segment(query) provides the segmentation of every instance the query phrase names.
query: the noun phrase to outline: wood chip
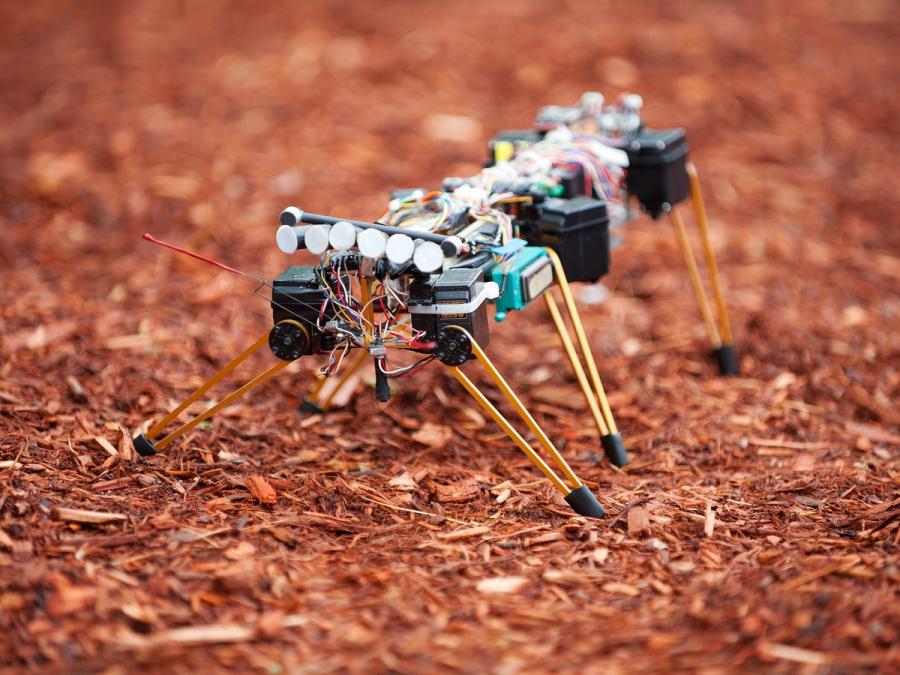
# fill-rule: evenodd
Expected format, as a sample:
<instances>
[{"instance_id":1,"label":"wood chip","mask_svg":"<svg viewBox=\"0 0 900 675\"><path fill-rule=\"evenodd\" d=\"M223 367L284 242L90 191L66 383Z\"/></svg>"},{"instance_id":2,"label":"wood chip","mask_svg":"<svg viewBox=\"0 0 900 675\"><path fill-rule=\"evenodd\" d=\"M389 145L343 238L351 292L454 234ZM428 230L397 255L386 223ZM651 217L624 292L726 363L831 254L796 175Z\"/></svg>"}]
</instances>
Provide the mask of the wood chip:
<instances>
[{"instance_id":1,"label":"wood chip","mask_svg":"<svg viewBox=\"0 0 900 675\"><path fill-rule=\"evenodd\" d=\"M93 524L101 524L113 522L125 521L129 518L124 514L93 511L60 507L54 507L50 512L55 519L70 522Z\"/></svg>"},{"instance_id":2,"label":"wood chip","mask_svg":"<svg viewBox=\"0 0 900 675\"><path fill-rule=\"evenodd\" d=\"M256 635L256 629L253 627L229 624L215 624L202 626L190 626L163 631L147 636L135 634L123 640L121 646L127 648L155 649L176 646L181 646L223 643L243 642L253 639Z\"/></svg>"},{"instance_id":3,"label":"wood chip","mask_svg":"<svg viewBox=\"0 0 900 675\"><path fill-rule=\"evenodd\" d=\"M632 536L637 536L650 530L650 519L648 510L643 506L635 506L628 511L627 518L628 535Z\"/></svg>"},{"instance_id":4,"label":"wood chip","mask_svg":"<svg viewBox=\"0 0 900 675\"><path fill-rule=\"evenodd\" d=\"M110 456L118 458L119 456L118 450L104 437L100 436L93 436L93 438L101 448L107 452Z\"/></svg>"},{"instance_id":5,"label":"wood chip","mask_svg":"<svg viewBox=\"0 0 900 675\"><path fill-rule=\"evenodd\" d=\"M89 400L84 388L78 379L71 375L66 377L66 382L71 396L74 401L81 403L88 403Z\"/></svg>"},{"instance_id":6,"label":"wood chip","mask_svg":"<svg viewBox=\"0 0 900 675\"><path fill-rule=\"evenodd\" d=\"M712 537L716 522L717 506L709 502L706 507L706 511L704 523L704 534L706 538Z\"/></svg>"},{"instance_id":7,"label":"wood chip","mask_svg":"<svg viewBox=\"0 0 900 675\"><path fill-rule=\"evenodd\" d=\"M444 533L439 533L437 536L445 541L453 541L470 538L482 535L490 532L492 528L486 525L478 526L466 528Z\"/></svg>"},{"instance_id":8,"label":"wood chip","mask_svg":"<svg viewBox=\"0 0 900 675\"><path fill-rule=\"evenodd\" d=\"M433 449L439 449L445 446L452 437L454 432L447 426L430 422L426 422L419 430L410 435L412 440Z\"/></svg>"},{"instance_id":9,"label":"wood chip","mask_svg":"<svg viewBox=\"0 0 900 675\"><path fill-rule=\"evenodd\" d=\"M246 483L249 490L260 503L270 505L277 503L277 496L275 491L266 478L260 475L252 475L247 478Z\"/></svg>"},{"instance_id":10,"label":"wood chip","mask_svg":"<svg viewBox=\"0 0 900 675\"><path fill-rule=\"evenodd\" d=\"M848 571L860 562L860 557L854 555L847 559L841 559L812 572L800 576L787 582L782 586L786 590L792 590L802 587L811 582L834 573L839 572Z\"/></svg>"},{"instance_id":11,"label":"wood chip","mask_svg":"<svg viewBox=\"0 0 900 675\"><path fill-rule=\"evenodd\" d=\"M774 643L763 643L759 649L761 654L772 659L779 659L816 666L824 665L830 662L830 658L827 654L820 652L784 644Z\"/></svg>"},{"instance_id":12,"label":"wood chip","mask_svg":"<svg viewBox=\"0 0 900 675\"><path fill-rule=\"evenodd\" d=\"M514 593L522 589L528 582L527 578L520 576L509 576L505 577L494 577L483 579L475 586L478 592L486 594L505 594Z\"/></svg>"},{"instance_id":13,"label":"wood chip","mask_svg":"<svg viewBox=\"0 0 900 675\"><path fill-rule=\"evenodd\" d=\"M609 593L624 595L635 597L641 594L640 589L633 585L620 582L609 582L602 585L603 590Z\"/></svg>"},{"instance_id":14,"label":"wood chip","mask_svg":"<svg viewBox=\"0 0 900 675\"><path fill-rule=\"evenodd\" d=\"M394 477L387 482L389 486L395 489L405 491L414 491L418 489L418 485L408 471L404 471L404 472Z\"/></svg>"},{"instance_id":15,"label":"wood chip","mask_svg":"<svg viewBox=\"0 0 900 675\"><path fill-rule=\"evenodd\" d=\"M447 485L434 485L434 491L436 500L443 504L461 503L470 501L481 497L482 492L480 486L476 480L464 480Z\"/></svg>"},{"instance_id":16,"label":"wood chip","mask_svg":"<svg viewBox=\"0 0 900 675\"><path fill-rule=\"evenodd\" d=\"M780 448L798 450L816 450L829 448L832 444L819 442L803 442L784 440L756 438L751 437L747 440L751 444L763 447L774 448Z\"/></svg>"},{"instance_id":17,"label":"wood chip","mask_svg":"<svg viewBox=\"0 0 900 675\"><path fill-rule=\"evenodd\" d=\"M51 618L58 619L85 609L97 599L97 589L93 587L79 587L73 586L67 582L59 581L56 590L52 593L47 601L47 613Z\"/></svg>"},{"instance_id":18,"label":"wood chip","mask_svg":"<svg viewBox=\"0 0 900 675\"><path fill-rule=\"evenodd\" d=\"M887 443L900 447L900 435L891 432L881 427L871 424L866 424L849 421L845 423L847 429L871 441Z\"/></svg>"}]
</instances>

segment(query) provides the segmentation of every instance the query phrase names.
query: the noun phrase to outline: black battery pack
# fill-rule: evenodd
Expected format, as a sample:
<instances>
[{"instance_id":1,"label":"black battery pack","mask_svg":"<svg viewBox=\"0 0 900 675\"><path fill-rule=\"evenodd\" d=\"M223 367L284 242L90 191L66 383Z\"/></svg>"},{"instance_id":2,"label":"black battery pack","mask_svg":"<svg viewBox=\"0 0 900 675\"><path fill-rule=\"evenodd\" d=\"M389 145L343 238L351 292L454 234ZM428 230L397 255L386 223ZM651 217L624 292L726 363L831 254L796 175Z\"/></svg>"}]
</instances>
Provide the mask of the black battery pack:
<instances>
[{"instance_id":1,"label":"black battery pack","mask_svg":"<svg viewBox=\"0 0 900 675\"><path fill-rule=\"evenodd\" d=\"M681 129L653 130L643 129L625 148L629 158L629 166L627 172L627 186L629 193L635 196L642 207L646 211L655 219L688 196L689 192L689 180L686 170L688 147L685 130Z\"/></svg>"},{"instance_id":2,"label":"black battery pack","mask_svg":"<svg viewBox=\"0 0 900 675\"><path fill-rule=\"evenodd\" d=\"M424 340L435 340L442 329L449 326L459 326L468 331L479 345L486 346L489 340L489 334L486 299L470 311L452 312L452 305L463 305L473 302L481 295L484 288L484 276L481 268L464 268L456 267L442 273L420 278L410 284L409 308L412 319L412 327L416 330L425 332ZM435 312L436 306L440 311Z\"/></svg>"},{"instance_id":3,"label":"black battery pack","mask_svg":"<svg viewBox=\"0 0 900 675\"><path fill-rule=\"evenodd\" d=\"M559 256L567 279L572 282L593 282L609 272L610 258L609 218L605 201L583 196L570 199L550 198L523 213L523 218L519 225L520 236L531 245L552 248Z\"/></svg>"},{"instance_id":4,"label":"black battery pack","mask_svg":"<svg viewBox=\"0 0 900 675\"><path fill-rule=\"evenodd\" d=\"M323 302L326 298L326 294L320 286L321 282L315 268L310 266L291 266L273 281L271 304L275 324L288 319L298 321L307 327L312 338L306 353L310 354L318 352L321 346L320 332L316 328ZM333 308L328 304L323 322L333 318Z\"/></svg>"}]
</instances>

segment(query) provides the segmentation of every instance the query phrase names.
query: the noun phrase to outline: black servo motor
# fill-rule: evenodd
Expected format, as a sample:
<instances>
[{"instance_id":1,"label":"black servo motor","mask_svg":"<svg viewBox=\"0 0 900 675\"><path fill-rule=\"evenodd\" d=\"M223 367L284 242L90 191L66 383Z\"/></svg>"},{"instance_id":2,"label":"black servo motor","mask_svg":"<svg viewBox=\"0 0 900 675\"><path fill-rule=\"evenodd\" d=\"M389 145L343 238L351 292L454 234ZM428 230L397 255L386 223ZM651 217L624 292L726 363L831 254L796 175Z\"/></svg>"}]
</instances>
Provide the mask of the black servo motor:
<instances>
[{"instance_id":1,"label":"black servo motor","mask_svg":"<svg viewBox=\"0 0 900 675\"><path fill-rule=\"evenodd\" d=\"M625 148L629 158L629 166L627 172L627 186L629 193L635 196L642 207L646 211L655 219L688 196L689 192L689 180L686 169L688 148L685 129L650 130L642 129Z\"/></svg>"},{"instance_id":2,"label":"black servo motor","mask_svg":"<svg viewBox=\"0 0 900 675\"><path fill-rule=\"evenodd\" d=\"M443 329L450 326L458 326L466 330L480 346L486 346L489 340L489 331L486 299L484 295L484 277L482 269L455 267L440 274L424 275L410 284L409 310L412 317L412 326L415 330L424 331L426 340L435 340Z\"/></svg>"},{"instance_id":3,"label":"black servo motor","mask_svg":"<svg viewBox=\"0 0 900 675\"><path fill-rule=\"evenodd\" d=\"M275 324L288 320L294 320L306 327L310 336L305 354L317 353L322 347L321 341L323 336L317 328L320 312L327 297L325 291L320 287L321 281L315 267L307 266L291 266L273 281L271 304ZM334 311L329 302L325 307L323 322L333 318Z\"/></svg>"}]
</instances>

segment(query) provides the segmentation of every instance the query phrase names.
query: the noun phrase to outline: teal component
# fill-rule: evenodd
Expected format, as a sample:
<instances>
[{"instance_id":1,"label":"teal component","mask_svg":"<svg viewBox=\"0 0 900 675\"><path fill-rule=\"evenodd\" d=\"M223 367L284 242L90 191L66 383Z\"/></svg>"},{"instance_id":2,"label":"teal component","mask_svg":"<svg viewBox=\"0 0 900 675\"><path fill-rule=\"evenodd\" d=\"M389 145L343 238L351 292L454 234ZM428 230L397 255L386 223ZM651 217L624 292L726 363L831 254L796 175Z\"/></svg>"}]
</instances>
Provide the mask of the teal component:
<instances>
[{"instance_id":1,"label":"teal component","mask_svg":"<svg viewBox=\"0 0 900 675\"><path fill-rule=\"evenodd\" d=\"M552 264L545 248L533 246L525 246L509 261L495 265L489 272L490 279L499 286L500 293L495 302L496 306L495 320L501 322L510 310L521 310L550 287L554 280Z\"/></svg>"}]
</instances>

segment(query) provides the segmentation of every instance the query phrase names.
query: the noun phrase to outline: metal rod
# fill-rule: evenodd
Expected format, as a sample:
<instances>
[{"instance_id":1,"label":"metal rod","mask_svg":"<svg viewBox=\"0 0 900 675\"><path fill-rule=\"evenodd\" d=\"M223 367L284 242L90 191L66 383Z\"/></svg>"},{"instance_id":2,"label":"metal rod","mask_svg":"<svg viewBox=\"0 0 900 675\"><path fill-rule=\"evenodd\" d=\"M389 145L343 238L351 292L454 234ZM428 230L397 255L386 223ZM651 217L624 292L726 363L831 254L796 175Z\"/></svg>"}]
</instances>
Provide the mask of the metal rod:
<instances>
[{"instance_id":1,"label":"metal rod","mask_svg":"<svg viewBox=\"0 0 900 675\"><path fill-rule=\"evenodd\" d=\"M713 299L716 304L721 341L725 344L731 344L733 340L727 309L721 285L716 258L710 238L708 220L697 171L693 163L688 162L686 168L690 181L690 186L695 215L703 246L706 265L709 273Z\"/></svg>"},{"instance_id":2,"label":"metal rod","mask_svg":"<svg viewBox=\"0 0 900 675\"><path fill-rule=\"evenodd\" d=\"M150 440L154 438L167 426L192 404L198 400L201 396L218 383L227 375L268 341L269 331L266 331L252 344L204 383L187 398L176 408L148 430L146 437Z\"/></svg>"},{"instance_id":3,"label":"metal rod","mask_svg":"<svg viewBox=\"0 0 900 675\"><path fill-rule=\"evenodd\" d=\"M449 369L466 390L482 407L489 415L507 434L513 441L564 496L568 496L571 491L546 462L542 459L519 433L493 405L467 376L457 366Z\"/></svg>"},{"instance_id":4,"label":"metal rod","mask_svg":"<svg viewBox=\"0 0 900 675\"><path fill-rule=\"evenodd\" d=\"M541 427L537 423L476 341L469 336L471 340L473 353L485 368L497 386L517 412L528 427L534 434L545 451L550 455L566 477L572 484L574 489L581 487L582 483Z\"/></svg>"},{"instance_id":5,"label":"metal rod","mask_svg":"<svg viewBox=\"0 0 900 675\"><path fill-rule=\"evenodd\" d=\"M434 233L391 226L380 223L375 223L362 221L306 212L304 210L301 217L301 222L309 224L328 225L332 225L338 222L342 221L363 229L375 229L383 232L387 234L404 234L415 239L421 239L441 244L449 238L445 235L442 235Z\"/></svg>"},{"instance_id":6,"label":"metal rod","mask_svg":"<svg viewBox=\"0 0 900 675\"><path fill-rule=\"evenodd\" d=\"M565 351L570 361L583 394L601 436L605 436L610 433L599 407L596 398L588 380L562 318L552 293L548 290L544 295L547 307L562 342Z\"/></svg>"},{"instance_id":7,"label":"metal rod","mask_svg":"<svg viewBox=\"0 0 900 675\"><path fill-rule=\"evenodd\" d=\"M578 343L588 371L596 396L598 400L610 433L615 435L618 431L590 346L567 279L560 258L554 250L547 248L546 250L551 259L564 302L574 329Z\"/></svg>"},{"instance_id":8,"label":"metal rod","mask_svg":"<svg viewBox=\"0 0 900 675\"><path fill-rule=\"evenodd\" d=\"M673 207L670 214L675 230L677 240L687 269L690 282L711 343L715 349L721 348L722 343L708 300L690 244L682 218L678 210Z\"/></svg>"},{"instance_id":9,"label":"metal rod","mask_svg":"<svg viewBox=\"0 0 900 675\"><path fill-rule=\"evenodd\" d=\"M202 413L169 434L155 445L156 449L160 450L178 438L192 429L197 425L234 401L248 391L267 380L292 363L294 361L280 361L248 382Z\"/></svg>"}]
</instances>

